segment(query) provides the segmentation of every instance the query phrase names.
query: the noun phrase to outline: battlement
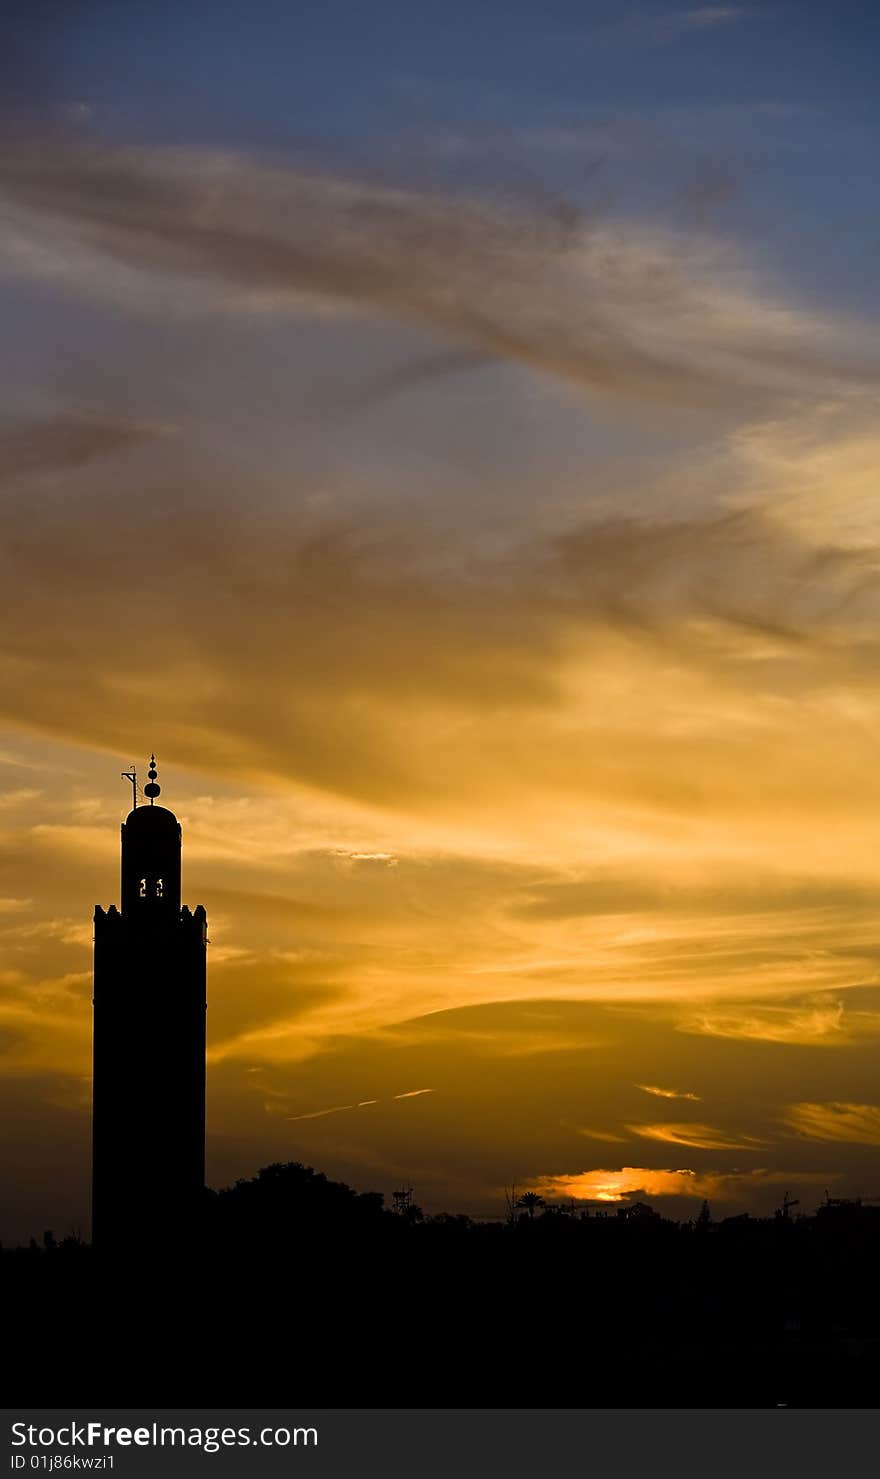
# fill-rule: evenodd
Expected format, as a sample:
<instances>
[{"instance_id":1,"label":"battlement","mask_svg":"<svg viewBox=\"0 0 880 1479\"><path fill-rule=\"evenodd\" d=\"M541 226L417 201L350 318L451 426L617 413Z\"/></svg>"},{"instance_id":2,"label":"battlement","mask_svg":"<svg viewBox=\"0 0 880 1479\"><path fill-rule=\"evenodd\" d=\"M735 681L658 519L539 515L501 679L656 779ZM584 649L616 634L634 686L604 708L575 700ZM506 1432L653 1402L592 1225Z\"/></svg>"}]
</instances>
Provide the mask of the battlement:
<instances>
[{"instance_id":1,"label":"battlement","mask_svg":"<svg viewBox=\"0 0 880 1479\"><path fill-rule=\"evenodd\" d=\"M206 911L203 905L197 905L193 911L188 905L182 905L173 923L186 927L207 930L207 920ZM94 924L103 928L120 928L131 923L120 911L115 904L106 909L96 904L94 914Z\"/></svg>"}]
</instances>

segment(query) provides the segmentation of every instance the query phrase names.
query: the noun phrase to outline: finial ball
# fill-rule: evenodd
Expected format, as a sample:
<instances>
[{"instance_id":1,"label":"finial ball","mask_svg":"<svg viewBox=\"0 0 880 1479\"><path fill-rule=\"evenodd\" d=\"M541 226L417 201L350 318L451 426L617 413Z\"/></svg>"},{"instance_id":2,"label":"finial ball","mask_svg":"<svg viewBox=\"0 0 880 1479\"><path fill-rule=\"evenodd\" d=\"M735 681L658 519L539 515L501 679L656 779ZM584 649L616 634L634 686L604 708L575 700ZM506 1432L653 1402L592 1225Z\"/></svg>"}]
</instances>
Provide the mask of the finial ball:
<instances>
[{"instance_id":1,"label":"finial ball","mask_svg":"<svg viewBox=\"0 0 880 1479\"><path fill-rule=\"evenodd\" d=\"M151 799L158 797L161 793L161 787L153 781L152 781L144 787L144 794Z\"/></svg>"}]
</instances>

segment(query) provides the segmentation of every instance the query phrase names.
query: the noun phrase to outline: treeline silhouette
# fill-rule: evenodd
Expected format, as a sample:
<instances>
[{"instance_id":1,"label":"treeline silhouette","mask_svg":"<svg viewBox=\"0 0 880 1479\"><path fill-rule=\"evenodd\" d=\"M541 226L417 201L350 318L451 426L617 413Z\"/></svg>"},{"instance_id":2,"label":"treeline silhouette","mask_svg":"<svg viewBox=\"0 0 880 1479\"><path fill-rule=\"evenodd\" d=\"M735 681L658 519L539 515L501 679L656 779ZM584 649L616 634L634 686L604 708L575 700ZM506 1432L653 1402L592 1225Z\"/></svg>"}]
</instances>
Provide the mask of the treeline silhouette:
<instances>
[{"instance_id":1,"label":"treeline silhouette","mask_svg":"<svg viewBox=\"0 0 880 1479\"><path fill-rule=\"evenodd\" d=\"M0 1294L7 1318L10 1399L42 1405L96 1401L135 1405L504 1406L873 1406L880 1362L880 1207L829 1202L813 1216L792 1216L789 1204L769 1220L743 1216L714 1221L707 1205L691 1222L672 1222L641 1202L603 1211L511 1197L507 1216L491 1223L451 1214L426 1216L404 1195L389 1209L380 1193L360 1193L298 1163L274 1164L220 1192L209 1191L190 1225L167 1226L160 1186L145 1190L143 1217L120 1249L101 1253L73 1237L2 1251Z\"/></svg>"}]
</instances>

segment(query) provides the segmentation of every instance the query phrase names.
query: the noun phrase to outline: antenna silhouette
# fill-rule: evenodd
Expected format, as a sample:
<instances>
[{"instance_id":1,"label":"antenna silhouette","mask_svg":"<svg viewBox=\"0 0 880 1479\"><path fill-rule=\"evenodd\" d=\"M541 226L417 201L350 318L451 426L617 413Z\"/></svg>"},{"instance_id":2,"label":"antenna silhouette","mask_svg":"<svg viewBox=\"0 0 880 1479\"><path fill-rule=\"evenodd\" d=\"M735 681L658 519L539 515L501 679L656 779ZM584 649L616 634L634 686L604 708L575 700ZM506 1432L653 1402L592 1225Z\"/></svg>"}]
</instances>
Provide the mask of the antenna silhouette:
<instances>
[{"instance_id":1,"label":"antenna silhouette","mask_svg":"<svg viewBox=\"0 0 880 1479\"><path fill-rule=\"evenodd\" d=\"M121 778L129 781L132 787L133 795L133 809L137 808L137 774L135 765L132 765L130 769L121 773Z\"/></svg>"}]
</instances>

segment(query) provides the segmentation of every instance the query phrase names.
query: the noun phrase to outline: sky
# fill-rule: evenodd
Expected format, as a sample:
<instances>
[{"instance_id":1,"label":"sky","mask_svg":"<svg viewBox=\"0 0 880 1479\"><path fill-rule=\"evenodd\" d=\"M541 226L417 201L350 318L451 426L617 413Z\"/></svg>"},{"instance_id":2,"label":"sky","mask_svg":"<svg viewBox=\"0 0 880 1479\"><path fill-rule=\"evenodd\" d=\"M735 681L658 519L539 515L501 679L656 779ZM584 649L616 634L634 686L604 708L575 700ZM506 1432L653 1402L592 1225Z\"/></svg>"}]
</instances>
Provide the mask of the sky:
<instances>
[{"instance_id":1,"label":"sky","mask_svg":"<svg viewBox=\"0 0 880 1479\"><path fill-rule=\"evenodd\" d=\"M669 1216L771 1211L788 1191L808 1211L826 1195L880 1195L878 896L880 892L880 520L876 506L880 209L875 176L877 15L861 4L459 3L54 3L13 4L0 72L0 363L5 396L0 414L0 1025L4 1239L88 1227L92 911L117 899L119 828L131 795L119 772L157 752L163 796L184 827L184 899L209 913L208 1180L219 1186L275 1160L301 1160L367 1191L411 1183L425 1209L503 1215L506 1187L606 1204L641 1195Z\"/></svg>"}]
</instances>

